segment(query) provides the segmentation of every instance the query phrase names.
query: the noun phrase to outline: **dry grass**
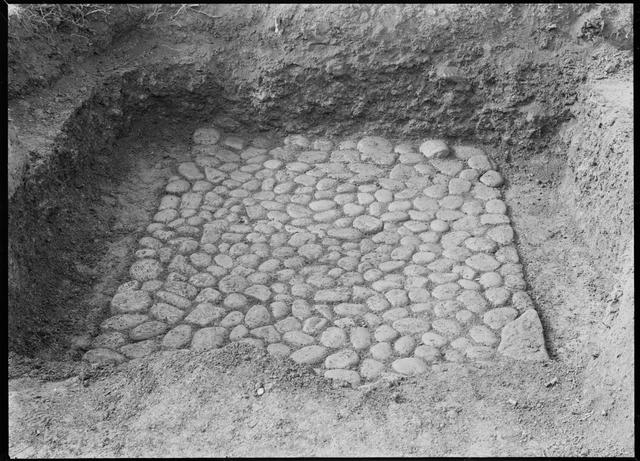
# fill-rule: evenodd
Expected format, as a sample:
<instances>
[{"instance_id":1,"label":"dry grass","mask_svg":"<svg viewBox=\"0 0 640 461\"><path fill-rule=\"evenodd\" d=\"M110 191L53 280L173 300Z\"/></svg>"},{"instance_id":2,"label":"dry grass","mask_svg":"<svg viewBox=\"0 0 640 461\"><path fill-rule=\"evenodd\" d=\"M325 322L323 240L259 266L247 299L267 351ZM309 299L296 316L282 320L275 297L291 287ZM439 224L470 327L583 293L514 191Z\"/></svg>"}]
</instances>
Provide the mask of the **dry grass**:
<instances>
[{"instance_id":1,"label":"dry grass","mask_svg":"<svg viewBox=\"0 0 640 461\"><path fill-rule=\"evenodd\" d=\"M12 26L23 29L28 32L45 38L50 42L53 38L53 34L60 27L66 27L79 32L91 33L90 21L100 16L105 17L112 12L113 5L97 4L23 4L21 5L12 5L12 12L9 16L9 36L12 37Z\"/></svg>"}]
</instances>

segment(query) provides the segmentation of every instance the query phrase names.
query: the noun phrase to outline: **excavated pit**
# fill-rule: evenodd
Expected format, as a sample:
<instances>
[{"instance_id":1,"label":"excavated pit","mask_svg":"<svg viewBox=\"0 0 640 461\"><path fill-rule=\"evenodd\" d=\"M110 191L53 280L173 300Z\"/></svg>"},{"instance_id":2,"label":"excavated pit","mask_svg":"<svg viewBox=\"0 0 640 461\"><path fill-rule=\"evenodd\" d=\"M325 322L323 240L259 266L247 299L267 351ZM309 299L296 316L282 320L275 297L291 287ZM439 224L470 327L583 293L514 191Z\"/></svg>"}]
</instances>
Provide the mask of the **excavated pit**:
<instances>
[{"instance_id":1,"label":"excavated pit","mask_svg":"<svg viewBox=\"0 0 640 461\"><path fill-rule=\"evenodd\" d=\"M355 133L353 123L323 123L323 137L296 135L282 136L276 126L290 123L264 115L256 121L244 118L249 109L238 103L224 103L218 87L203 77L201 85L186 91L169 86L193 70L189 68L151 73L145 70L132 72L104 86L67 123L69 151L84 151L94 138L117 138L108 155L135 167L119 171L118 190L132 188L138 214L131 223L113 225L115 231L134 231L124 237L129 267L115 278L125 278L117 288L103 281L94 286L94 309L82 332L77 325L69 356L79 356L93 363L121 362L163 349L190 348L197 350L221 347L230 340L250 343L305 364L326 365L328 375L359 383L358 368L370 380L387 368L410 374L426 371L428 362L492 359L498 350L514 358L537 361L547 358L541 326L531 300L516 246L516 239L501 191L504 181L495 163L483 150L466 143L447 148L443 140L424 142L427 136L386 138ZM131 138L132 125L144 137L144 147L135 149L124 140ZM78 180L94 172L79 162L94 160L82 154L76 159ZM109 192L101 194L101 203L125 205L127 198L109 199ZM156 151L158 128L170 144ZM93 120L91 141L85 138L87 120Z\"/></svg>"},{"instance_id":2,"label":"excavated pit","mask_svg":"<svg viewBox=\"0 0 640 461\"><path fill-rule=\"evenodd\" d=\"M151 57L118 65L84 85L81 75L68 80L82 87L76 100L56 112L54 91L45 94L44 113L35 97L11 101L10 146L27 167L9 176L9 344L12 375L25 374L20 357L29 357L51 380L71 375L84 363L130 363L173 348L208 349L245 341L315 369L319 374L357 385L386 373L415 374L443 371L449 363L508 362L510 358L556 361L581 367L581 392L604 408L613 392L602 392L600 379L624 402L632 382L633 264L632 141L630 81L601 70L602 57L629 45L613 42L597 52L566 37L586 21L588 6L547 11L543 6L511 7L503 17L485 4L493 20L488 30L469 6L455 23L414 6L395 14L406 21L391 21L386 6L377 12L386 24L367 37L362 30L348 30L339 43L296 43L294 24L309 32L317 14L300 13L279 38L260 28L254 46L218 39L237 35L236 16L223 20L214 39L200 22L187 39L181 31L149 52ZM443 139L451 149L447 158L435 160L419 150L427 139ZM482 155L503 180L488 185L480 179L486 171L469 164L469 154ZM384 231L379 237L354 227L355 218L373 213ZM487 232L504 225L513 231L513 240L495 241ZM541 24L556 24L562 30L529 25L531 13ZM624 52L616 56L621 74L629 69ZM475 250L490 255L472 268ZM629 420L626 404L617 421ZM142 33L133 37L143 43L150 38ZM335 7L340 16L352 6ZM325 215L334 225L322 228ZM201 129L216 129L203 138ZM373 136L377 148L367 150Z\"/></svg>"}]
</instances>

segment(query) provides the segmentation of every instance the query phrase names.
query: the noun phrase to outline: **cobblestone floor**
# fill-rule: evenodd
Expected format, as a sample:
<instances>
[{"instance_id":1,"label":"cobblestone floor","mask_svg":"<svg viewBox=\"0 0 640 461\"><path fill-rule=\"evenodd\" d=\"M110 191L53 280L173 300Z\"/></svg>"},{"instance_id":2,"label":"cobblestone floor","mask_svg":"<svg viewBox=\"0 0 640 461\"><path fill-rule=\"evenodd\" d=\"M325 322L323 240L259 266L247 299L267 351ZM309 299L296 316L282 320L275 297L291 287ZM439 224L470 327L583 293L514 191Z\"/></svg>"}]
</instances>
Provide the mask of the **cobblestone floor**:
<instances>
[{"instance_id":1,"label":"cobblestone floor","mask_svg":"<svg viewBox=\"0 0 640 461\"><path fill-rule=\"evenodd\" d=\"M546 359L541 326L529 297L514 240L514 234L500 190L503 180L490 159L478 148L465 146L450 147L435 139L419 144L393 143L377 136L339 143L297 135L285 138L284 144L274 148L264 137L250 140L223 134L214 128L201 128L193 134L192 161L179 164L168 184L130 270L131 280L120 286L111 303L113 316L104 321L84 360L120 362L164 349L187 348L199 350L221 347L231 341L249 342L268 349L269 353L313 366L328 378L356 384L388 372L409 375L425 372L438 361L492 360L496 353L528 360Z\"/></svg>"}]
</instances>

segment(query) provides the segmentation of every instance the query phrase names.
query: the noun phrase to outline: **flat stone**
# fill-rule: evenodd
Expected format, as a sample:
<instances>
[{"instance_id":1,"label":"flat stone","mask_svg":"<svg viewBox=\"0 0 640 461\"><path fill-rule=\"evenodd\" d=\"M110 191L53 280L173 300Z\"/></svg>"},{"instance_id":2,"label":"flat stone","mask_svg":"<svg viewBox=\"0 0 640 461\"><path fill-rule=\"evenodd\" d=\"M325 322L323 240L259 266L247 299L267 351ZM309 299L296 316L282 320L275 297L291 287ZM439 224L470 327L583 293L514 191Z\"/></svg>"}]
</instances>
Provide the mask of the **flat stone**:
<instances>
[{"instance_id":1,"label":"flat stone","mask_svg":"<svg viewBox=\"0 0 640 461\"><path fill-rule=\"evenodd\" d=\"M311 365L321 363L324 359L328 352L328 349L325 347L317 345L311 345L302 348L298 350L291 354L290 358L295 362L301 364L307 364Z\"/></svg>"},{"instance_id":2,"label":"flat stone","mask_svg":"<svg viewBox=\"0 0 640 461\"><path fill-rule=\"evenodd\" d=\"M203 328L195 332L191 344L191 349L195 351L200 351L219 348L223 346L227 336L227 329L220 327L210 327L206 328Z\"/></svg>"},{"instance_id":3,"label":"flat stone","mask_svg":"<svg viewBox=\"0 0 640 461\"><path fill-rule=\"evenodd\" d=\"M420 145L419 150L426 158L444 158L448 156L450 152L449 148L445 142L441 140L426 140Z\"/></svg>"},{"instance_id":4,"label":"flat stone","mask_svg":"<svg viewBox=\"0 0 640 461\"><path fill-rule=\"evenodd\" d=\"M424 373L427 371L427 367L424 361L419 358L415 357L411 357L405 358L398 359L392 362L392 367L395 371L404 375L415 375Z\"/></svg>"},{"instance_id":5,"label":"flat stone","mask_svg":"<svg viewBox=\"0 0 640 461\"><path fill-rule=\"evenodd\" d=\"M518 360L533 361L543 361L548 360L548 355L545 347L542 326L535 310L529 309L518 318L506 324L502 330L502 339L498 347L498 351L502 354Z\"/></svg>"}]
</instances>

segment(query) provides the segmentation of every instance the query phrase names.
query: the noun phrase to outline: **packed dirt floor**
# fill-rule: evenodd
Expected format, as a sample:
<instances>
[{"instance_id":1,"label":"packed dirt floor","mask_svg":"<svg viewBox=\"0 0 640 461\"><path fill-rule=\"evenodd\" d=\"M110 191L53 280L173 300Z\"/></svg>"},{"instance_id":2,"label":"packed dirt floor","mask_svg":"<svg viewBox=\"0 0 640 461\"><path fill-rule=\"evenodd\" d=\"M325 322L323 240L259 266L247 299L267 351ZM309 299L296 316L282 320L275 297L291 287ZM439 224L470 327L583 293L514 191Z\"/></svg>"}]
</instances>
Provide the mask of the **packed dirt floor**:
<instances>
[{"instance_id":1,"label":"packed dirt floor","mask_svg":"<svg viewBox=\"0 0 640 461\"><path fill-rule=\"evenodd\" d=\"M544 5L119 5L74 9L33 8L9 21L9 457L54 457L297 456L634 456L634 371L632 5ZM83 361L111 312L111 303L120 285L131 279L130 269L167 186L182 162L190 161L194 132L205 125L249 138L249 133L281 140L292 134L339 140L378 136L419 144L430 137L483 148L505 180L499 189L507 208L526 285L543 327L548 360L529 362L499 355L484 361L436 360L417 376L388 375L356 384L327 380L312 367L248 343L233 342L217 350L163 350L115 365Z\"/></svg>"}]
</instances>

